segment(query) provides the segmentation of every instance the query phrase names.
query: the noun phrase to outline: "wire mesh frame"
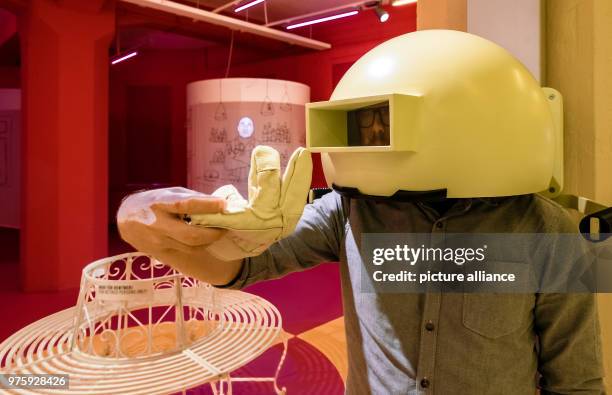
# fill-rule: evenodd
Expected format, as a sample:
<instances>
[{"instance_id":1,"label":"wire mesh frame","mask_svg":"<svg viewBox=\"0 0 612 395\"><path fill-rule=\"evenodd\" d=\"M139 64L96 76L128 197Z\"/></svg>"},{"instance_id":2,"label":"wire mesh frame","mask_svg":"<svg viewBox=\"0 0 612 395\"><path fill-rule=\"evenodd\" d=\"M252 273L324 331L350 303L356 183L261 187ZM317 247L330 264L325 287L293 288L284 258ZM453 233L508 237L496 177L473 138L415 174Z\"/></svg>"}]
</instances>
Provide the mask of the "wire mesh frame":
<instances>
[{"instance_id":1,"label":"wire mesh frame","mask_svg":"<svg viewBox=\"0 0 612 395\"><path fill-rule=\"evenodd\" d=\"M254 378L229 376L231 372L254 359L280 339L282 322L279 312L273 305L261 298L244 292L216 289L205 283L186 277L148 256L135 253L106 258L93 263L84 268L77 306L56 313L27 326L0 344L0 373L70 374L70 388L66 390L37 390L36 393L97 393L164 394L188 389L210 382L214 392L224 394L224 384L231 395L231 381L271 381L277 394L286 392L277 386L277 378L287 353L287 340L282 338L283 351L274 376ZM152 338L156 327L162 323L170 310L174 311L176 338L171 348L155 350ZM127 356L120 343L136 330L147 339L138 351ZM186 324L194 321L206 321L214 323L213 328L200 338L190 338L185 330ZM92 339L104 337L104 333L113 342L112 352L101 353L94 347ZM159 317L152 317L149 307L165 308ZM145 313L146 323L133 313L138 310ZM30 393L23 390L15 390L15 393Z\"/></svg>"},{"instance_id":2,"label":"wire mesh frame","mask_svg":"<svg viewBox=\"0 0 612 395\"><path fill-rule=\"evenodd\" d=\"M139 254L125 254L119 256L100 260L88 265L83 271L71 347L85 353L111 358L135 358L150 357L163 353L179 351L188 346L190 341L185 324L198 320L223 325L224 316L216 310L214 299L214 290L210 285L185 276L151 257ZM175 323L175 340L169 348L157 349L154 337L161 325L170 322ZM141 344L141 349L126 353L124 343ZM95 347L96 339L98 343L109 347ZM157 315L154 309L161 310Z\"/></svg>"}]
</instances>

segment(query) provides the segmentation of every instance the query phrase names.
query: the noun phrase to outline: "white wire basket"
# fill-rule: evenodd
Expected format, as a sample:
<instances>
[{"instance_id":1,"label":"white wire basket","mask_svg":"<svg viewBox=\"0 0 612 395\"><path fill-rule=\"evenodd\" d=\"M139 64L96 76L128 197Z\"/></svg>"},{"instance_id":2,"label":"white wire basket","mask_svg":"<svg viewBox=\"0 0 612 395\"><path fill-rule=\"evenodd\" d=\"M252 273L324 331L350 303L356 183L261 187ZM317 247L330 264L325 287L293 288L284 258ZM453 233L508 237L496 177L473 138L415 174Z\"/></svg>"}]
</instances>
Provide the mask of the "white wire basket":
<instances>
[{"instance_id":1,"label":"white wire basket","mask_svg":"<svg viewBox=\"0 0 612 395\"><path fill-rule=\"evenodd\" d=\"M187 277L149 256L138 253L129 253L96 261L86 266L83 272L77 305L44 318L22 329L0 344L0 374L69 374L69 388L7 389L8 393L95 394L169 394L210 383L213 393L232 393L232 381L267 381L278 395L286 392L277 385L277 377L286 355L288 341L282 335L282 319L277 309L264 299L248 293L214 288L209 284ZM283 343L283 352L273 377L232 377L230 373L251 361L277 342Z\"/></svg>"}]
</instances>

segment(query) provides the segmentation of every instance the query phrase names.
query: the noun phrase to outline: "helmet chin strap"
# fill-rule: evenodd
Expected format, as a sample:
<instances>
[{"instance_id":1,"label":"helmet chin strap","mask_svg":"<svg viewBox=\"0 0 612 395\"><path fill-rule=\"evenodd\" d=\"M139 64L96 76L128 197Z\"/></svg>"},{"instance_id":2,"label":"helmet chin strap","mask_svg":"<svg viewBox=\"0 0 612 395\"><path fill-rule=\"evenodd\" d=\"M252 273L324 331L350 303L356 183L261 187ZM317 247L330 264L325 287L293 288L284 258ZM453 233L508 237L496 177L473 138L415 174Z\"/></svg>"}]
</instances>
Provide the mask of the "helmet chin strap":
<instances>
[{"instance_id":1,"label":"helmet chin strap","mask_svg":"<svg viewBox=\"0 0 612 395\"><path fill-rule=\"evenodd\" d=\"M383 202L434 202L441 201L447 198L447 189L440 189L425 191L408 191L400 190L389 196L382 196L362 194L357 188L349 187L344 187L332 184L332 188L342 196L353 199L364 199Z\"/></svg>"}]
</instances>

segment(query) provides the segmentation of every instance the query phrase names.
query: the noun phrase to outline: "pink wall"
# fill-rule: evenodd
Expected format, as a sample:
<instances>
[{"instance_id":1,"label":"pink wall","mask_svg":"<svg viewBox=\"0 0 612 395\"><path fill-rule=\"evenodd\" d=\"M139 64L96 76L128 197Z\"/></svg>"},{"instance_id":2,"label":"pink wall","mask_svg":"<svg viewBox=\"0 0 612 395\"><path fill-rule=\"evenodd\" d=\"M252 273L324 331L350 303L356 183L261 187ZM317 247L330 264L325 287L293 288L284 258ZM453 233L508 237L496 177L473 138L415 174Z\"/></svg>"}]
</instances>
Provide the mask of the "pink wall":
<instances>
[{"instance_id":1,"label":"pink wall","mask_svg":"<svg viewBox=\"0 0 612 395\"><path fill-rule=\"evenodd\" d=\"M170 111L172 121L170 159L167 165L171 167L169 185L186 185L185 85L189 82L202 79L223 77L225 70L228 48L224 46L198 50L186 50L142 51L137 57L112 67L110 74L110 207L111 218L122 196L132 190L148 187L152 185L130 185L126 179L126 169L129 158L126 141L127 107L127 92L131 85L165 86L171 89L172 104L170 108L150 108L152 112ZM259 77L284 79L305 83L311 87L311 101L328 99L336 83L349 66L363 54L381 42L398 35L416 30L416 6L388 8L392 18L386 23L380 24L372 11L363 12L356 16L313 27L312 37L330 42L333 49L286 56L281 53L271 54L267 57L237 48L234 54L235 61L230 71L229 77ZM316 166L313 184L321 187L324 183L320 166ZM147 130L141 130L142 136L142 149L147 149ZM150 166L141 160L136 166Z\"/></svg>"}]
</instances>

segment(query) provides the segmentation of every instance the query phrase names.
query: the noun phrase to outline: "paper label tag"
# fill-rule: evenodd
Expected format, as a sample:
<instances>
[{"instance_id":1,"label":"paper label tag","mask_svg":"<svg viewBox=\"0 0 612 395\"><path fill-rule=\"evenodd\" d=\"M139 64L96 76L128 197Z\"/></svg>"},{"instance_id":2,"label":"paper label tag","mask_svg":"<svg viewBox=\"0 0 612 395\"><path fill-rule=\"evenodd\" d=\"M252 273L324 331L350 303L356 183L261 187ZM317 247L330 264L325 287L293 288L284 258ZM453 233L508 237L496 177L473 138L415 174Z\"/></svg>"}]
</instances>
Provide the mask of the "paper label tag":
<instances>
[{"instance_id":1,"label":"paper label tag","mask_svg":"<svg viewBox=\"0 0 612 395\"><path fill-rule=\"evenodd\" d=\"M96 298L107 301L128 301L136 299L144 299L152 297L152 293L153 289L152 282L145 281L143 282L125 281L119 280L107 281L104 280L97 282L95 286Z\"/></svg>"}]
</instances>

